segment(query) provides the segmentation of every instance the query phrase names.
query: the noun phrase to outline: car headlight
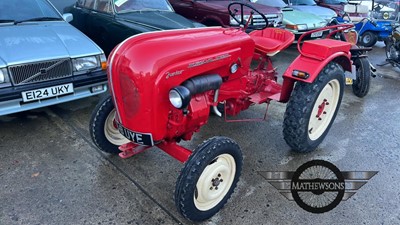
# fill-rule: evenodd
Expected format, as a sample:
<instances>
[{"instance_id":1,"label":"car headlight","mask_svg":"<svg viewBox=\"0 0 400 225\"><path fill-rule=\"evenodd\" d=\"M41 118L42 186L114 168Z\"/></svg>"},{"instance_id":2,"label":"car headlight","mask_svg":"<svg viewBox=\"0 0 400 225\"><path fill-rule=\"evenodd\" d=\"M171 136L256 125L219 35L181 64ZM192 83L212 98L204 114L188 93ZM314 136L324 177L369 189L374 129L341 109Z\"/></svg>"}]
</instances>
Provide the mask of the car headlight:
<instances>
[{"instance_id":1,"label":"car headlight","mask_svg":"<svg viewBox=\"0 0 400 225\"><path fill-rule=\"evenodd\" d=\"M230 25L239 25L239 24L231 15L230 20ZM243 18L244 22L247 22L248 18L249 20L250 15L244 15ZM241 15L236 15L235 18L240 21L241 19Z\"/></svg>"},{"instance_id":2,"label":"car headlight","mask_svg":"<svg viewBox=\"0 0 400 225\"><path fill-rule=\"evenodd\" d=\"M169 91L169 99L171 103L175 108L182 109L187 107L191 99L191 94L188 88L187 88L183 86L177 86Z\"/></svg>"},{"instance_id":3,"label":"car headlight","mask_svg":"<svg viewBox=\"0 0 400 225\"><path fill-rule=\"evenodd\" d=\"M77 74L84 73L84 72L98 69L102 69L105 70L107 66L106 58L103 53L102 55L92 56L83 57L79 58L76 58L72 60L74 72L74 74Z\"/></svg>"},{"instance_id":4,"label":"car headlight","mask_svg":"<svg viewBox=\"0 0 400 225\"><path fill-rule=\"evenodd\" d=\"M0 87L10 86L11 85L10 78L8 74L8 72L7 68L0 68Z\"/></svg>"},{"instance_id":5,"label":"car headlight","mask_svg":"<svg viewBox=\"0 0 400 225\"><path fill-rule=\"evenodd\" d=\"M306 24L299 24L295 25L291 24L286 24L286 28L293 30L301 31L309 29L308 28Z\"/></svg>"}]
</instances>

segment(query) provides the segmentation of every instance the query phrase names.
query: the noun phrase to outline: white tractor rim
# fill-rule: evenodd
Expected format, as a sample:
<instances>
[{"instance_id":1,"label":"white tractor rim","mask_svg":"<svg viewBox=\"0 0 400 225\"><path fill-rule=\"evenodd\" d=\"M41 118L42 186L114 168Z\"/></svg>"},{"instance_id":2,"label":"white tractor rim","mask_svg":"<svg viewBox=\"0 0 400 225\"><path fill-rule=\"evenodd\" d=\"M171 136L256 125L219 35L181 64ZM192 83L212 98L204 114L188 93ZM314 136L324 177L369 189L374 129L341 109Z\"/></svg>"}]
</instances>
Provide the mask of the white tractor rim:
<instances>
[{"instance_id":1,"label":"white tractor rim","mask_svg":"<svg viewBox=\"0 0 400 225\"><path fill-rule=\"evenodd\" d=\"M114 121L116 111L114 108L109 114L106 119L104 126L104 133L108 141L113 144L119 146L129 142L131 142L123 136L118 130L115 126Z\"/></svg>"},{"instance_id":2,"label":"white tractor rim","mask_svg":"<svg viewBox=\"0 0 400 225\"><path fill-rule=\"evenodd\" d=\"M221 202L230 189L233 183L235 177L236 171L236 166L235 159L229 154L221 154L212 161L203 171L197 182L196 187L197 192L194 195L194 203L197 209L202 211L206 211L211 209Z\"/></svg>"},{"instance_id":3,"label":"white tractor rim","mask_svg":"<svg viewBox=\"0 0 400 225\"><path fill-rule=\"evenodd\" d=\"M338 80L335 79L326 84L326 85L320 93L316 101L311 114L308 126L308 134L310 139L314 141L318 139L325 131L328 127L333 117L337 107L339 99L340 93L340 85Z\"/></svg>"}]
</instances>

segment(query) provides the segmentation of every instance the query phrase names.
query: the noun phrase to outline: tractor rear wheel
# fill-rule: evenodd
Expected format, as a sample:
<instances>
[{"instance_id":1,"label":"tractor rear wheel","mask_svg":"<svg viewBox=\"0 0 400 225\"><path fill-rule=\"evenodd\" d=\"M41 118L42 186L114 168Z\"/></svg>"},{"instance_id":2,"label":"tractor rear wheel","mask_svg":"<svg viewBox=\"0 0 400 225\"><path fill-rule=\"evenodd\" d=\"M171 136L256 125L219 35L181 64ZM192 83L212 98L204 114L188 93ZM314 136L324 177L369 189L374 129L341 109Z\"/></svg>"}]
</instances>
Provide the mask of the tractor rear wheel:
<instances>
[{"instance_id":1,"label":"tractor rear wheel","mask_svg":"<svg viewBox=\"0 0 400 225\"><path fill-rule=\"evenodd\" d=\"M288 145L296 152L309 152L314 150L322 142L329 130L336 116L342 100L344 85L344 72L341 66L334 62L330 62L320 73L313 83L297 82L287 106L284 118L283 129L284 138Z\"/></svg>"},{"instance_id":2,"label":"tractor rear wheel","mask_svg":"<svg viewBox=\"0 0 400 225\"><path fill-rule=\"evenodd\" d=\"M360 40L362 46L369 47L371 47L375 45L377 41L377 36L374 32L368 31L367 31L363 33Z\"/></svg>"},{"instance_id":3,"label":"tractor rear wheel","mask_svg":"<svg viewBox=\"0 0 400 225\"><path fill-rule=\"evenodd\" d=\"M90 134L92 139L95 144L101 151L113 154L117 154L121 152L118 148L120 145L131 142L121 134L116 127L114 119L116 111L110 95L109 95L99 101L92 113L90 124Z\"/></svg>"},{"instance_id":4,"label":"tractor rear wheel","mask_svg":"<svg viewBox=\"0 0 400 225\"><path fill-rule=\"evenodd\" d=\"M179 212L188 219L194 221L202 221L211 217L221 209L230 197L236 186L240 176L242 167L242 154L240 148L237 143L230 139L225 137L214 137L206 141L199 145L186 162L176 183L175 196L175 202Z\"/></svg>"},{"instance_id":5,"label":"tractor rear wheel","mask_svg":"<svg viewBox=\"0 0 400 225\"><path fill-rule=\"evenodd\" d=\"M358 58L354 60L354 64L356 67L356 78L357 79L353 80L353 84L352 86L353 92L356 96L361 98L367 95L369 91L370 83L371 71L369 61L365 58Z\"/></svg>"}]
</instances>

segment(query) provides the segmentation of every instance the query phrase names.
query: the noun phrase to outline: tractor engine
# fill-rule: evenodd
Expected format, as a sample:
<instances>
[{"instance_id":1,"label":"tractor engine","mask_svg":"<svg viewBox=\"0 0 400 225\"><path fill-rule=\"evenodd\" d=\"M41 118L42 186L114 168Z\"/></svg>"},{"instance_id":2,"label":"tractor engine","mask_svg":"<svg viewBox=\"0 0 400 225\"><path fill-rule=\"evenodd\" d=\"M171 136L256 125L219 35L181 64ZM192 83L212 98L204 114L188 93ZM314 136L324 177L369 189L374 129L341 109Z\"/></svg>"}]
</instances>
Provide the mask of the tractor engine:
<instances>
[{"instance_id":1,"label":"tractor engine","mask_svg":"<svg viewBox=\"0 0 400 225\"><path fill-rule=\"evenodd\" d=\"M116 111L116 120L120 132L137 144L146 145L154 145L164 140L189 140L194 132L198 131L202 125L207 123L211 107L230 98L244 98L248 95L249 71L249 66L253 56L254 42L247 34L236 29L215 28L206 28L165 31L141 34L127 39L112 51L109 58L108 80Z\"/></svg>"}]
</instances>

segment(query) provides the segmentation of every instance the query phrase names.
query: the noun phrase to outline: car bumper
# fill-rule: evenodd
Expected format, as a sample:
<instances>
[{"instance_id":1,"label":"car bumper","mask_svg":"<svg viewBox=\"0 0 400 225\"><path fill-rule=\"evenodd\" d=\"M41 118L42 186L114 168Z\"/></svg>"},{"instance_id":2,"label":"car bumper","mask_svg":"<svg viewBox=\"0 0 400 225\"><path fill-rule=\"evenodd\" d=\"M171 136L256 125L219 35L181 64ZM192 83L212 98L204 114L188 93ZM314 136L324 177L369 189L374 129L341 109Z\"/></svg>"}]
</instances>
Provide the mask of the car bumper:
<instances>
[{"instance_id":1,"label":"car bumper","mask_svg":"<svg viewBox=\"0 0 400 225\"><path fill-rule=\"evenodd\" d=\"M312 37L309 35L305 37L302 39L303 41L306 40L311 40L315 39L322 38L327 35L329 34L329 30L325 30L327 31L323 31L321 35L316 37ZM295 40L297 41L301 35L309 31L305 31L303 32L293 32L295 36Z\"/></svg>"},{"instance_id":2,"label":"car bumper","mask_svg":"<svg viewBox=\"0 0 400 225\"><path fill-rule=\"evenodd\" d=\"M0 116L34 109L53 105L97 95L107 91L107 77L105 71L98 71L88 74L75 76L67 78L22 86L4 88L0 89ZM23 102L22 92L55 86L65 84L72 83L74 87L73 93L29 102Z\"/></svg>"}]
</instances>

